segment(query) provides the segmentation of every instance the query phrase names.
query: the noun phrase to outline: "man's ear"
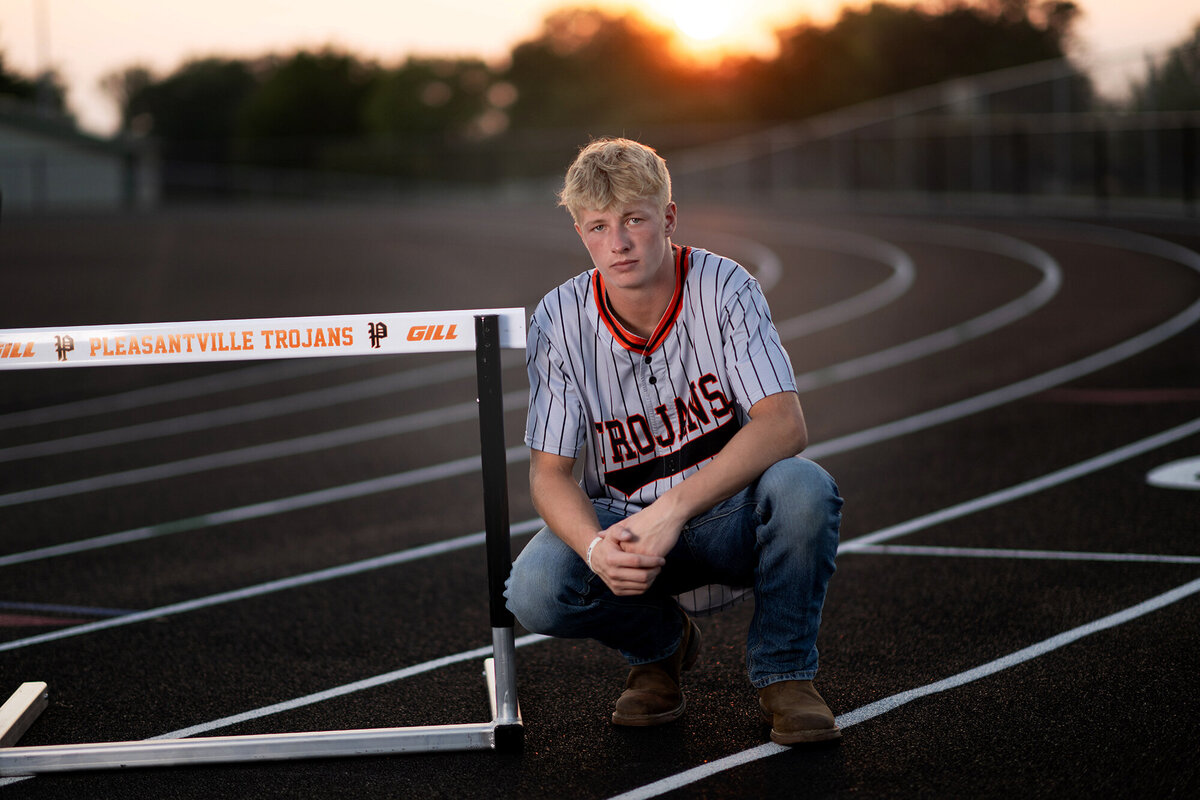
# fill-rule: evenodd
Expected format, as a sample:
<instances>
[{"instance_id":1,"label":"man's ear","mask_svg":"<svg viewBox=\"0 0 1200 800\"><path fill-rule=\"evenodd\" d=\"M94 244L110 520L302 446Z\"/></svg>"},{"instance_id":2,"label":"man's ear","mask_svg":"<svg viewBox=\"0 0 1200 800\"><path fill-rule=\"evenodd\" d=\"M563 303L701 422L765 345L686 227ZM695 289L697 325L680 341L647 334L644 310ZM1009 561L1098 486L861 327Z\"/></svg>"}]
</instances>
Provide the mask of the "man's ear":
<instances>
[{"instance_id":1,"label":"man's ear","mask_svg":"<svg viewBox=\"0 0 1200 800\"><path fill-rule=\"evenodd\" d=\"M665 234L668 238L674 233L677 222L677 208L675 202L669 202L664 212L665 222Z\"/></svg>"}]
</instances>

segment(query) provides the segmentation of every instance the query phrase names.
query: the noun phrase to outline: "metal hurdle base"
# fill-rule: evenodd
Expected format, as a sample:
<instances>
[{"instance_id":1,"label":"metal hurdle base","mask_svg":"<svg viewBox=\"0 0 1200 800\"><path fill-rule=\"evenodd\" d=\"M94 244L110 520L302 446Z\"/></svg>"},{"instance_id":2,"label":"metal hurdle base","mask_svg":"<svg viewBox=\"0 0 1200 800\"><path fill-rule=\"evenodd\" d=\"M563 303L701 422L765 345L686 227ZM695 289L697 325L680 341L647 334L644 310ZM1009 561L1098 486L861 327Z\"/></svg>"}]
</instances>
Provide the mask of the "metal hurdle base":
<instances>
[{"instance_id":1,"label":"metal hurdle base","mask_svg":"<svg viewBox=\"0 0 1200 800\"><path fill-rule=\"evenodd\" d=\"M56 772L210 764L476 750L519 751L523 742L523 726L516 700L514 665L515 644L512 628L493 629L494 656L483 661L493 721L486 723L175 739L0 748L0 776L11 777ZM3 707L16 723L3 732L5 741L15 741L46 705L46 684L27 683Z\"/></svg>"},{"instance_id":2,"label":"metal hurdle base","mask_svg":"<svg viewBox=\"0 0 1200 800\"><path fill-rule=\"evenodd\" d=\"M26 682L0 707L0 748L11 746L15 744L46 707L48 703L47 685L42 682Z\"/></svg>"},{"instance_id":3,"label":"metal hurdle base","mask_svg":"<svg viewBox=\"0 0 1200 800\"><path fill-rule=\"evenodd\" d=\"M26 683L0 710L0 776L25 776L52 772L396 754L480 750L516 751L524 741L516 690L514 618L505 606L503 591L511 566L507 487L500 374L501 329L500 314L489 312L474 315L485 524L493 655L483 663L492 717L489 723L314 732L23 747L11 747L47 705L45 683ZM511 309L512 326L521 334L509 347L524 346L523 309Z\"/></svg>"}]
</instances>

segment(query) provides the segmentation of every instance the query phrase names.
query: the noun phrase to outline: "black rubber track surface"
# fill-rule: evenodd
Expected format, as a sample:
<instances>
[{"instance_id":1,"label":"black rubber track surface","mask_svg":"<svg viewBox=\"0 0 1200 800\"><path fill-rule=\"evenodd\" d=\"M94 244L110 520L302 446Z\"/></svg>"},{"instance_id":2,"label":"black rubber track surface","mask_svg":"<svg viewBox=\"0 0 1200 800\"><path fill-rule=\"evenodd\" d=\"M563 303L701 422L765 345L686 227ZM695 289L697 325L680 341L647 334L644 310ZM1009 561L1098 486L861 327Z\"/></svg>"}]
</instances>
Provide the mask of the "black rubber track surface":
<instances>
[{"instance_id":1,"label":"black rubber track surface","mask_svg":"<svg viewBox=\"0 0 1200 800\"><path fill-rule=\"evenodd\" d=\"M766 743L743 667L749 603L704 620L704 654L687 679L688 713L678 724L651 730L614 729L607 720L625 674L619 657L590 642L526 640L518 629L517 673L525 731L524 750L95 772L0 782L0 798L429 797L534 798L635 796L708 797L1194 797L1199 794L1200 492L1148 484L1147 473L1171 462L1200 458L1200 430L1184 429L1130 453L1118 449L1200 419L1200 225L1186 220L1054 220L811 215L779 207L684 207L677 241L723 252L760 274L798 376L816 458L836 477L847 501L840 558L824 614L818 685L845 728L841 745L782 752ZM490 645L483 550L478 544L216 603L219 595L463 537L483 529L479 473L428 478L422 470L479 453L473 413L362 441L281 455L280 442L475 402L471 364L451 378L429 376L464 357L419 357L0 372L0 694L5 698L24 681L47 681L52 700L21 745L135 740L207 726L198 736L487 721L481 656L429 664ZM589 266L565 214L543 205L437 204L399 207L196 209L139 215L6 219L0 238L0 328L515 306L531 310L544 291ZM408 487L225 522L202 516L413 470ZM524 457L513 458L509 475L515 551L533 525ZM521 445L523 357L511 352L505 372L507 444ZM179 462L263 444L269 449L230 467L182 469ZM54 556L37 550L142 529L147 537ZM422 664L412 675L312 703L303 698ZM105 439L35 451L12 449L117 429ZM338 395L293 411L294 398L331 388ZM277 704L284 709L230 725L218 721ZM175 419L150 439L131 426ZM48 487L53 498L30 502L17 493ZM144 467L159 471L130 482L119 474ZM141 621L124 624L121 615L157 610ZM1030 485L1081 463L1078 473ZM174 387L167 402L146 387Z\"/></svg>"}]
</instances>

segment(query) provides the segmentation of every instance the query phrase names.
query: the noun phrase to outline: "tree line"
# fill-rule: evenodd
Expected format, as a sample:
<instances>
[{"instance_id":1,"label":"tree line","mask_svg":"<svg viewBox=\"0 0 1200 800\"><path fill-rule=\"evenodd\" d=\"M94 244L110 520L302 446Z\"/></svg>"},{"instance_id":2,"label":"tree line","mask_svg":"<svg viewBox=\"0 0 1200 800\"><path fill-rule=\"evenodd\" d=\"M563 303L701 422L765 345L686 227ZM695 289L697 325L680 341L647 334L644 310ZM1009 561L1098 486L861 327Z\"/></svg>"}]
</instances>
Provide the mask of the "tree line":
<instances>
[{"instance_id":1,"label":"tree line","mask_svg":"<svg viewBox=\"0 0 1200 800\"><path fill-rule=\"evenodd\" d=\"M427 135L485 138L508 130L629 125L780 121L798 118L937 81L1063 56L1078 11L1073 3L1055 0L1034 5L1028 0L954 1L936 10L878 2L861 9L847 9L828 26L805 20L777 31L779 54L774 58L730 57L717 64L699 64L676 46L671 33L632 13L614 14L594 8L567 8L547 15L537 36L516 45L503 66L476 59L411 58L389 67L332 49L250 59L208 58L187 62L166 77L139 67L131 67L109 77L108 86L127 129L150 131L167 141L224 141L291 138L319 139Z\"/></svg>"},{"instance_id":2,"label":"tree line","mask_svg":"<svg viewBox=\"0 0 1200 800\"><path fill-rule=\"evenodd\" d=\"M475 58L409 58L390 66L333 48L247 58L210 57L188 61L164 76L134 64L109 75L103 84L119 108L123 131L155 137L166 161L354 171L421 177L449 149L460 152L517 137L532 143L549 132L628 133L671 126L720 131L800 119L855 103L958 77L1063 57L1072 43L1079 7L1067 0L932 0L924 6L883 2L847 9L827 25L803 20L777 30L778 55L728 57L717 63L700 63L679 48L671 33L632 13L615 14L594 8L567 8L547 15L537 35L516 45L502 65ZM1150 83L1137 93L1142 106L1187 95L1189 71L1195 93L1199 34L1147 80L1182 88L1165 91Z\"/></svg>"}]
</instances>

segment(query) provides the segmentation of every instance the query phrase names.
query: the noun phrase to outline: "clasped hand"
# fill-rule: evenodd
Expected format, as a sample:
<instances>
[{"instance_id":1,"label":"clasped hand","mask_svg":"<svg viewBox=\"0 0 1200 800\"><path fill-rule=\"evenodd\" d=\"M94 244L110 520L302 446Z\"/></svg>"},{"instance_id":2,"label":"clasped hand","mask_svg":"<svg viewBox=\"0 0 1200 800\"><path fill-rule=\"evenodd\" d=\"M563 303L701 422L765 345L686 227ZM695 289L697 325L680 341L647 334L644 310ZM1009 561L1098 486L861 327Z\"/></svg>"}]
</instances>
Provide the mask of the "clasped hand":
<instances>
[{"instance_id":1,"label":"clasped hand","mask_svg":"<svg viewBox=\"0 0 1200 800\"><path fill-rule=\"evenodd\" d=\"M592 554L591 567L617 596L631 596L643 594L649 589L665 564L665 558L678 540L682 525L669 520L651 506L600 532L602 540L596 544Z\"/></svg>"}]
</instances>

